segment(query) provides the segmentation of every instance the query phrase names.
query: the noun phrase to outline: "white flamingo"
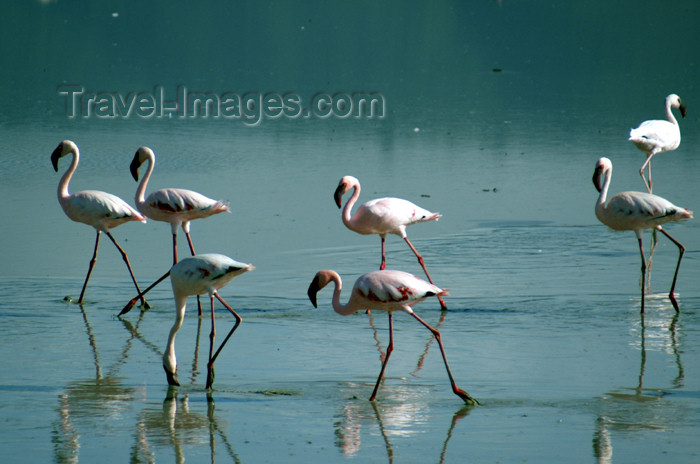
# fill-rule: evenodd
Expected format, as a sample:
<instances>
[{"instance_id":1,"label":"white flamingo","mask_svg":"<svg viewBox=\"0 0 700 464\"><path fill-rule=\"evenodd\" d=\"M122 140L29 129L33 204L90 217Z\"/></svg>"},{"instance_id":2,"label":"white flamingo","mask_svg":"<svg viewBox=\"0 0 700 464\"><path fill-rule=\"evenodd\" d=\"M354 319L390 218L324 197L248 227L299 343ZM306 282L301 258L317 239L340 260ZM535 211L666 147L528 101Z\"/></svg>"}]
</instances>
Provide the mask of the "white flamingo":
<instances>
[{"instance_id":1,"label":"white flamingo","mask_svg":"<svg viewBox=\"0 0 700 464\"><path fill-rule=\"evenodd\" d=\"M176 309L176 315L175 322L170 331L165 352L163 356L163 365L169 385L179 385L177 377L177 364L175 352L175 337L183 322L186 308L186 300L189 295L199 295L208 293L211 303L211 315L212 329L210 335L210 344L206 390L210 389L214 379L214 363L222 349L241 322L242 318L219 296L218 290L225 286L242 273L253 270L255 266L241 263L221 254L202 254L186 258L171 267L170 273ZM235 321L234 325L215 353L213 353L215 335L214 296L233 314Z\"/></svg>"},{"instance_id":2,"label":"white flamingo","mask_svg":"<svg viewBox=\"0 0 700 464\"><path fill-rule=\"evenodd\" d=\"M641 270L642 276L641 312L644 313L644 302L646 267L646 263L642 240L642 232L646 229L659 230L679 248L679 255L669 295L674 308L678 313L679 309L674 293L678 272L685 249L683 245L667 233L661 226L666 223L679 221L693 217L693 213L687 209L676 206L662 197L645 192L628 191L616 194L606 202L607 195L612 175L612 163L608 158L602 157L596 163L593 179L593 183L600 194L595 206L596 217L604 224L614 230L633 230L637 236L642 262Z\"/></svg>"},{"instance_id":3,"label":"white flamingo","mask_svg":"<svg viewBox=\"0 0 700 464\"><path fill-rule=\"evenodd\" d=\"M140 147L136 152L130 165L130 171L135 181L139 181L139 167L148 160L148 168L137 188L135 196L136 208L147 217L154 220L169 223L171 227L173 246L173 264L178 263L177 244L177 231L180 226L186 235L191 255L196 255L190 235L190 221L229 211L229 204L214 200L191 190L171 188L156 190L145 197L145 192L155 165L155 155L149 147ZM140 296L136 296L128 303L120 314L128 312ZM147 292L167 277L168 272L143 292ZM199 314L201 315L201 305L198 301Z\"/></svg>"},{"instance_id":4,"label":"white flamingo","mask_svg":"<svg viewBox=\"0 0 700 464\"><path fill-rule=\"evenodd\" d=\"M352 176L344 176L340 181L334 193L334 199L339 209L342 207L342 196L353 188L353 192L342 211L342 220L346 227L360 234L378 234L381 238L381 261L380 270L386 269L385 240L387 234L394 234L402 237L417 258L429 281L433 283L422 257L409 240L406 233L406 227L417 223L429 221L436 221L442 216L438 213L434 213L420 207L407 200L389 197L370 200L359 206L355 214L351 216L352 208L360 196L361 187L358 179ZM438 299L443 310L447 309L443 299L438 295Z\"/></svg>"},{"instance_id":5,"label":"white flamingo","mask_svg":"<svg viewBox=\"0 0 700 464\"><path fill-rule=\"evenodd\" d=\"M666 97L665 104L666 116L668 120L650 120L642 122L637 128L631 129L629 136L629 140L633 142L640 150L646 153L647 157L640 170L640 174L649 193L652 193L651 165L650 163L651 159L655 154L674 150L678 147L681 141L681 136L678 123L672 112L672 108L679 108L682 117L685 117L686 109L678 95L671 94ZM645 179L644 170L648 164L648 181Z\"/></svg>"},{"instance_id":6,"label":"white flamingo","mask_svg":"<svg viewBox=\"0 0 700 464\"><path fill-rule=\"evenodd\" d=\"M370 272L359 277L354 284L348 303L343 305L340 301L342 282L337 272L330 270L321 270L316 274L309 287L307 293L313 305L317 307L316 293L332 281L335 285L332 301L332 306L337 313L344 316L352 314L359 310L369 309L386 311L389 316L389 327L390 337L382 367L370 399L374 401L385 370L386 365L393 350L393 320L392 316L394 311L403 311L411 315L430 331L438 342L453 392L469 404L474 405L479 404L468 393L457 386L453 378L442 343L440 332L429 325L415 313L411 307L429 297L436 296L448 296L449 292L414 276L406 272L390 270L382 270Z\"/></svg>"},{"instance_id":7,"label":"white flamingo","mask_svg":"<svg viewBox=\"0 0 700 464\"><path fill-rule=\"evenodd\" d=\"M81 191L73 194L69 194L69 182L79 163L79 150L76 144L68 139L58 145L51 155L51 162L56 172L58 172L59 159L72 153L73 157L71 164L60 180L57 192L59 203L66 214L71 220L89 225L96 229L96 237L93 254L78 302L82 305L84 296L90 276L96 262L101 232L105 233L118 249L128 269L135 287L140 294L140 289L132 271L127 254L120 246L108 230L129 221L147 222L145 217L117 196L105 192L92 190ZM148 307L146 301L141 297L143 307Z\"/></svg>"}]
</instances>

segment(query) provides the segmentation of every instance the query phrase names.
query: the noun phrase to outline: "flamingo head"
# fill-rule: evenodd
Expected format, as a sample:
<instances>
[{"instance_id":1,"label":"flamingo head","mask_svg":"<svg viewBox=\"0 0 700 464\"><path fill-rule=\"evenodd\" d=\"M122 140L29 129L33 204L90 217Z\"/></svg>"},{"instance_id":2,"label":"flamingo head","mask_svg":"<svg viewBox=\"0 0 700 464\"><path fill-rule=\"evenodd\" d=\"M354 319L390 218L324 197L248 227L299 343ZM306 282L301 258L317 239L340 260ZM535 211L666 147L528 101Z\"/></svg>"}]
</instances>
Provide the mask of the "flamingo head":
<instances>
[{"instance_id":1,"label":"flamingo head","mask_svg":"<svg viewBox=\"0 0 700 464\"><path fill-rule=\"evenodd\" d=\"M342 203L342 198L344 194L348 192L352 188L359 187L359 183L358 179L352 176L344 176L340 181L334 193L334 199L337 206L341 209Z\"/></svg>"},{"instance_id":2,"label":"flamingo head","mask_svg":"<svg viewBox=\"0 0 700 464\"><path fill-rule=\"evenodd\" d=\"M599 193L602 189L601 181L602 177L607 171L612 170L612 164L610 160L605 157L601 157L596 163L596 164L592 180L595 187Z\"/></svg>"},{"instance_id":3,"label":"flamingo head","mask_svg":"<svg viewBox=\"0 0 700 464\"><path fill-rule=\"evenodd\" d=\"M168 364L166 359L164 359L163 367L165 371L167 379L169 385L174 386L179 386L180 384L178 380L177 375L176 369L172 369Z\"/></svg>"},{"instance_id":4,"label":"flamingo head","mask_svg":"<svg viewBox=\"0 0 700 464\"><path fill-rule=\"evenodd\" d=\"M333 280L333 271L323 270L317 273L308 288L307 294L314 307L317 308L317 300L316 296L319 291L324 288L327 284Z\"/></svg>"},{"instance_id":5,"label":"flamingo head","mask_svg":"<svg viewBox=\"0 0 700 464\"><path fill-rule=\"evenodd\" d=\"M667 102L671 101L670 102L670 106L675 107L673 108L678 108L683 118L685 117L687 110L686 106L682 103L681 99L678 95L674 94L670 94L667 98Z\"/></svg>"},{"instance_id":6,"label":"flamingo head","mask_svg":"<svg viewBox=\"0 0 700 464\"><path fill-rule=\"evenodd\" d=\"M140 147L135 154L130 165L130 171L135 181L138 181L139 174L138 170L141 165L150 157L148 156L155 158L151 149L147 147Z\"/></svg>"},{"instance_id":7,"label":"flamingo head","mask_svg":"<svg viewBox=\"0 0 700 464\"><path fill-rule=\"evenodd\" d=\"M58 171L58 165L59 159L66 155L70 153L77 153L77 147L74 142L69 140L65 140L60 143L52 153L50 158L55 171Z\"/></svg>"}]
</instances>

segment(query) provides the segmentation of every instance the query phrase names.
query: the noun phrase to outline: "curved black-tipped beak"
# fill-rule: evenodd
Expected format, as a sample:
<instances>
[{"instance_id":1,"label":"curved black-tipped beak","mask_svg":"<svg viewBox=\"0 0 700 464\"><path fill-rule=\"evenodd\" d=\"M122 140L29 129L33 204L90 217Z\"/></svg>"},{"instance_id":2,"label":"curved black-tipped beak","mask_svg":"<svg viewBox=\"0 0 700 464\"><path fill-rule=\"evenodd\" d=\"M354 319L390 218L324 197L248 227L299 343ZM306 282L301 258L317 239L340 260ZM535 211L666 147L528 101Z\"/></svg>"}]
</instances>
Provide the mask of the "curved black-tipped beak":
<instances>
[{"instance_id":1,"label":"curved black-tipped beak","mask_svg":"<svg viewBox=\"0 0 700 464\"><path fill-rule=\"evenodd\" d=\"M685 105L681 104L679 108L680 112L682 117L685 118L687 109Z\"/></svg>"},{"instance_id":2,"label":"curved black-tipped beak","mask_svg":"<svg viewBox=\"0 0 700 464\"><path fill-rule=\"evenodd\" d=\"M167 380L169 385L174 386L180 386L180 384L177 378L177 373L172 373L167 370L164 365L164 369L166 374Z\"/></svg>"},{"instance_id":3,"label":"curved black-tipped beak","mask_svg":"<svg viewBox=\"0 0 700 464\"><path fill-rule=\"evenodd\" d=\"M131 163L130 164L130 170L131 174L135 181L138 181L139 175L139 174L138 170L140 166L139 157L139 152L137 151L134 156Z\"/></svg>"},{"instance_id":4,"label":"curved black-tipped beak","mask_svg":"<svg viewBox=\"0 0 700 464\"><path fill-rule=\"evenodd\" d=\"M318 275L316 275L310 285L307 291L307 294L311 302L316 309L317 307L317 294L319 290L319 279Z\"/></svg>"},{"instance_id":5,"label":"curved black-tipped beak","mask_svg":"<svg viewBox=\"0 0 700 464\"><path fill-rule=\"evenodd\" d=\"M346 185L344 183L340 183L334 193L334 198L335 202L339 209L342 205L342 197L345 192Z\"/></svg>"},{"instance_id":6,"label":"curved black-tipped beak","mask_svg":"<svg viewBox=\"0 0 700 464\"><path fill-rule=\"evenodd\" d=\"M598 192L602 191L601 190L601 187L600 180L602 169L600 166L597 166L594 172L592 180L595 187Z\"/></svg>"},{"instance_id":7,"label":"curved black-tipped beak","mask_svg":"<svg viewBox=\"0 0 700 464\"><path fill-rule=\"evenodd\" d=\"M51 156L51 160L53 167L56 172L58 171L58 162L62 155L63 149L63 145L59 144L56 149L52 152Z\"/></svg>"}]
</instances>

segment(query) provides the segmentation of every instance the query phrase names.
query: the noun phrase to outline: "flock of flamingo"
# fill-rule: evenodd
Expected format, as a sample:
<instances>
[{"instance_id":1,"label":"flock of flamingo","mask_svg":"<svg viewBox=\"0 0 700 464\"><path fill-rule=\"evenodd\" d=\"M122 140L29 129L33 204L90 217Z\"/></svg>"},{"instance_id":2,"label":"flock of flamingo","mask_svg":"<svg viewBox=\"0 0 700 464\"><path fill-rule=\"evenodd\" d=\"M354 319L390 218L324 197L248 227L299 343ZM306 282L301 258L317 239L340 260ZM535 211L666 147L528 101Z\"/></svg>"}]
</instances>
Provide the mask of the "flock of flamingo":
<instances>
[{"instance_id":1,"label":"flock of flamingo","mask_svg":"<svg viewBox=\"0 0 700 464\"><path fill-rule=\"evenodd\" d=\"M137 150L130 166L131 175L138 182L140 166L148 161L147 170L138 185L135 196L136 209L112 194L93 190L69 193L69 183L79 163L79 150L74 142L67 140L60 143L51 156L53 167L58 172L58 162L63 156L72 155L72 162L58 184L58 201L65 213L71 220L92 226L96 231L94 250L78 301L82 305L90 276L96 262L101 232L105 233L118 249L128 269L137 292L118 315L126 314L140 299L143 308L150 308L144 296L149 290L169 276L171 280L176 309L176 319L170 331L163 359L163 365L169 385L178 385L175 337L183 322L188 296L209 294L211 312L211 329L206 389L210 391L214 378L214 362L226 343L243 320L218 294L219 290L241 274L254 269L252 265L239 262L220 254L196 254L190 234L190 221L229 211L229 205L189 190L173 188L157 190L145 196L147 185L155 166L155 155L150 148L142 147ZM443 310L447 309L442 297L449 295L449 291L434 284L421 256L406 235L406 226L427 221L437 221L442 215L424 209L406 200L395 198L381 198L368 201L358 207L353 216L352 210L360 194L360 183L355 177L345 176L340 181L334 193L335 202L342 211L342 220L346 227L360 234L378 234L381 239L381 269L360 276L354 284L347 305L340 302L342 279L336 271L322 269L314 277L307 292L313 306L317 306L317 293L329 283L333 283L332 307L340 315L349 315L361 310L379 310L387 312L389 319L389 343L370 401L374 401L393 347L393 311L401 311L408 313L430 331L438 343L453 392L468 404L476 406L479 402L457 385L451 373L439 331L429 325L412 310L413 306L429 297L437 297ZM690 210L676 206L663 198L652 194L651 159L655 154L677 149L681 138L678 123L671 108L678 108L684 117L686 109L677 95L671 94L666 99L666 120L649 120L632 129L629 139L648 156L639 171L648 192L631 191L619 193L607 199L612 173L612 162L604 157L596 161L593 182L600 195L594 208L597 218L611 229L634 231L637 237L642 261L642 283L641 312L644 312L645 278L647 267L641 233L646 229L659 230L679 248L679 255L669 295L675 310L680 311L674 292L678 273L685 247L662 228L663 224L693 217ZM135 278L126 253L111 234L110 229L129 221L146 222L146 218L169 223L171 227L173 247L173 266L163 275L142 292ZM386 269L385 240L388 233L400 236L416 256L427 278L427 282L409 273ZM234 315L236 322L215 352L214 345L216 331L214 312L215 297ZM192 256L178 261L177 248L178 227L184 231ZM342 197L351 190L353 194L342 208Z\"/></svg>"}]
</instances>

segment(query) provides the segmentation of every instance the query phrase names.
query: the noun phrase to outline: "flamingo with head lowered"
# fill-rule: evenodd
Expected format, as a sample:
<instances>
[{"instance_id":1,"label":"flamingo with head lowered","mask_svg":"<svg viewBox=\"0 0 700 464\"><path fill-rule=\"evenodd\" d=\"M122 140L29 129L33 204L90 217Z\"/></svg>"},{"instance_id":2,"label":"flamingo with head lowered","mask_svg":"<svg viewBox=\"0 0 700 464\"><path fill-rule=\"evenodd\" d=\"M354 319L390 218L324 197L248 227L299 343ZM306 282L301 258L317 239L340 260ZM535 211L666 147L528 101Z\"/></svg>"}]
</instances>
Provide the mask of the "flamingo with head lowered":
<instances>
[{"instance_id":1,"label":"flamingo with head lowered","mask_svg":"<svg viewBox=\"0 0 700 464\"><path fill-rule=\"evenodd\" d=\"M378 234L381 238L381 261L380 270L384 270L386 266L385 247L385 239L387 234L395 234L404 239L417 258L429 281L433 283L422 257L409 240L406 233L406 227L417 223L429 221L436 221L442 216L438 213L434 213L420 207L407 200L389 197L371 200L359 206L354 216L351 215L352 209L360 195L361 187L358 179L352 176L344 176L340 181L334 193L334 199L339 209L342 207L342 196L353 188L353 192L342 211L342 220L346 227L360 234ZM438 299L443 310L447 308L442 298L438 295Z\"/></svg>"},{"instance_id":2,"label":"flamingo with head lowered","mask_svg":"<svg viewBox=\"0 0 700 464\"><path fill-rule=\"evenodd\" d=\"M145 217L117 196L101 191L92 190L80 191L73 194L69 194L69 183L79 163L80 156L78 146L70 140L65 140L58 145L51 155L51 162L56 172L60 158L72 154L72 161L69 167L60 180L57 192L59 203L67 216L72 220L92 226L96 231L96 237L93 254L78 302L81 305L84 301L84 297L89 279L97 259L100 236L103 231L116 246L128 269L132 280L137 290L141 294L139 287L132 270L126 253L111 234L110 229L129 221L147 222ZM143 306L148 307L147 301L141 297Z\"/></svg>"},{"instance_id":3,"label":"flamingo with head lowered","mask_svg":"<svg viewBox=\"0 0 700 464\"><path fill-rule=\"evenodd\" d=\"M254 270L254 266L238 262L226 256L219 254L200 254L180 261L171 268L170 273L176 309L176 319L169 333L166 349L163 356L163 365L169 385L179 385L177 377L177 364L175 352L175 337L183 322L186 308L186 300L189 295L209 294L211 305L211 317L212 329L210 335L210 345L206 389L210 390L214 380L214 363L222 349L239 325L243 319L218 295L218 290L230 283L236 277L246 272ZM235 319L234 325L214 354L213 350L216 331L215 325L214 302L215 296L231 313Z\"/></svg>"},{"instance_id":4,"label":"flamingo with head lowered","mask_svg":"<svg viewBox=\"0 0 700 464\"><path fill-rule=\"evenodd\" d=\"M682 117L686 116L686 108L677 94L671 94L666 97L665 106L667 120L650 120L642 122L637 128L631 129L629 136L629 140L633 142L640 150L646 153L647 157L640 170L640 174L649 193L652 193L651 164L651 159L655 154L674 150L678 147L681 141L681 136L678 123L672 112L672 108L678 108ZM648 182L644 175L644 168L648 166Z\"/></svg>"},{"instance_id":5,"label":"flamingo with head lowered","mask_svg":"<svg viewBox=\"0 0 700 464\"><path fill-rule=\"evenodd\" d=\"M633 230L637 236L642 262L641 268L642 276L641 311L644 312L646 266L645 256L642 241L642 232L646 229L659 230L679 248L679 255L669 295L675 310L679 313L679 307L674 294L676 282L685 247L665 231L661 226L666 223L680 221L693 217L693 213L687 209L676 206L664 198L645 192L630 191L618 193L606 201L612 174L612 163L608 158L602 157L596 163L593 178L593 183L600 194L595 206L596 217L604 224L614 230Z\"/></svg>"},{"instance_id":6,"label":"flamingo with head lowered","mask_svg":"<svg viewBox=\"0 0 700 464\"><path fill-rule=\"evenodd\" d=\"M434 285L405 272L392 270L382 270L370 272L359 277L356 281L347 304L341 304L340 299L342 287L342 281L337 272L330 270L321 270L316 274L309 287L307 293L313 305L317 307L317 292L332 282L335 286L332 298L332 306L337 313L346 316L354 313L359 310L365 310L369 309L386 311L389 316L389 342L377 381L369 401L374 401L380 384L383 378L386 365L393 350L393 311L404 311L412 316L430 331L438 342L453 392L468 404L475 405L479 403L465 391L458 387L452 375L441 339L441 333L429 325L413 311L412 307L427 298L434 296L448 296L449 292Z\"/></svg>"},{"instance_id":7,"label":"flamingo with head lowered","mask_svg":"<svg viewBox=\"0 0 700 464\"><path fill-rule=\"evenodd\" d=\"M155 154L149 147L140 147L135 154L130 165L130 171L135 181L139 181L139 168L143 163L148 162L148 167L138 186L135 196L135 201L137 209L150 219L169 223L171 227L173 246L173 264L178 263L177 244L177 231L180 226L186 235L191 255L196 255L190 235L190 221L229 211L229 205L209 198L194 191L176 188L167 188L154 191L145 198L145 192L155 164ZM128 312L137 300L138 295L128 303L120 314ZM152 285L147 288L144 293L148 291L168 276L167 272ZM202 304L198 304L200 316Z\"/></svg>"}]
</instances>

